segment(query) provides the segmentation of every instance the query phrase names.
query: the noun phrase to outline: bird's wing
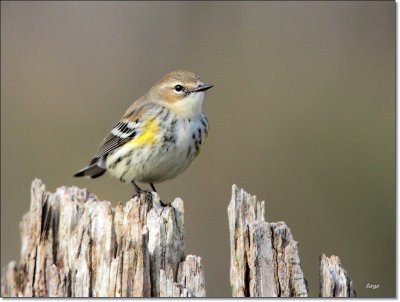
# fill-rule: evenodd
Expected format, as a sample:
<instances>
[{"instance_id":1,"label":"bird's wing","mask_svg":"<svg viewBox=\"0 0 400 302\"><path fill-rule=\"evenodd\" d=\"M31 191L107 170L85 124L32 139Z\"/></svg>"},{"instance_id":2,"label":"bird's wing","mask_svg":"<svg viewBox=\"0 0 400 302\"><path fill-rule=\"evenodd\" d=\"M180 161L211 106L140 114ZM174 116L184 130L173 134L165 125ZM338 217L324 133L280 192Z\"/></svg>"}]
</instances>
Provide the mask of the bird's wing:
<instances>
[{"instance_id":1,"label":"bird's wing","mask_svg":"<svg viewBox=\"0 0 400 302\"><path fill-rule=\"evenodd\" d=\"M117 148L121 146L135 137L137 133L137 126L138 123L132 122L118 122L111 131L104 139L97 151L94 158L99 158L107 154Z\"/></svg>"},{"instance_id":2,"label":"bird's wing","mask_svg":"<svg viewBox=\"0 0 400 302\"><path fill-rule=\"evenodd\" d=\"M108 154L112 151L128 142L133 139L138 135L138 131L145 117L144 112L148 109L146 104L142 104L139 99L128 109L122 118L113 128L108 135L104 138L92 160L91 163L95 162L100 158Z\"/></svg>"}]
</instances>

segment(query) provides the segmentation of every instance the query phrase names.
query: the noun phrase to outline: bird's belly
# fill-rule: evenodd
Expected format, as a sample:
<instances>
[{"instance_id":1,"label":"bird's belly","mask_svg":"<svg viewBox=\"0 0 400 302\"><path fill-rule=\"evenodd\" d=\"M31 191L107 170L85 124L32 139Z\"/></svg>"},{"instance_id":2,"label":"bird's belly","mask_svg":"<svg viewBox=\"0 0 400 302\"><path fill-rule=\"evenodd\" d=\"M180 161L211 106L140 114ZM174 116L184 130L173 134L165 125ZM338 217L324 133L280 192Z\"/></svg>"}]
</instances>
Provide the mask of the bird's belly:
<instances>
[{"instance_id":1,"label":"bird's belly","mask_svg":"<svg viewBox=\"0 0 400 302\"><path fill-rule=\"evenodd\" d=\"M166 142L161 140L144 146L136 147L130 144L124 145L108 156L107 161L107 169L111 175L125 182L130 182L133 180L148 183L159 183L177 176L187 168L199 152L200 145L204 143L206 130L201 123L196 123L196 120L191 123L183 124L178 126L174 136L176 140L170 140Z\"/></svg>"}]
</instances>

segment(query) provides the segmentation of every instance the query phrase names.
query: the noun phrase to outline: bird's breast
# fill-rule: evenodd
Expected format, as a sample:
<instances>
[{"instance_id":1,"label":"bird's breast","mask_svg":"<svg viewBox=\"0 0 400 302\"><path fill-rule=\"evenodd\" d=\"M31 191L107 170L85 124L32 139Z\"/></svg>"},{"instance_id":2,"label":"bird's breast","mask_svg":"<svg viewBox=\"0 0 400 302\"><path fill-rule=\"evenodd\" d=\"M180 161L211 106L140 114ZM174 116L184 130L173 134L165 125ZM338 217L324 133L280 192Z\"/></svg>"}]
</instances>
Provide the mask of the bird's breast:
<instances>
[{"instance_id":1,"label":"bird's breast","mask_svg":"<svg viewBox=\"0 0 400 302\"><path fill-rule=\"evenodd\" d=\"M208 132L208 128L207 119L204 114L199 115L201 116L195 118L191 118L181 119L179 123L180 125L177 129L177 147L182 154L181 155L188 159L192 159L200 153L200 148L204 143L206 139Z\"/></svg>"}]
</instances>

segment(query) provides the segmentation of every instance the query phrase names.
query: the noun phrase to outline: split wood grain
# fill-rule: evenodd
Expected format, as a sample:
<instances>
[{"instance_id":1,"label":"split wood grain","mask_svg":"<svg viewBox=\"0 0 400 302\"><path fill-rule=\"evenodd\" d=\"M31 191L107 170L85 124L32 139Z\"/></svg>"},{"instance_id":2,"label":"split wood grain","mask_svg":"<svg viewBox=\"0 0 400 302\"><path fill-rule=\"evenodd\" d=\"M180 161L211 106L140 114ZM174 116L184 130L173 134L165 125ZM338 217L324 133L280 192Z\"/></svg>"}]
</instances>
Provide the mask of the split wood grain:
<instances>
[{"instance_id":1,"label":"split wood grain","mask_svg":"<svg viewBox=\"0 0 400 302\"><path fill-rule=\"evenodd\" d=\"M270 223L266 222L264 216L264 201L259 201L253 196L233 184L232 191L232 197L228 209L231 255L230 281L233 297L307 297L308 293L306 282L301 268L297 242L293 239L290 229L284 222Z\"/></svg>"},{"instance_id":2,"label":"split wood grain","mask_svg":"<svg viewBox=\"0 0 400 302\"><path fill-rule=\"evenodd\" d=\"M22 242L20 263L11 262L2 273L2 296L39 297L148 297L152 296L189 297L195 296L199 297L206 296L204 274L200 258L192 255L185 256L184 233L184 215L183 200L175 199L172 204L164 207L160 205L159 196L155 193L144 193L115 208L107 201L100 201L85 189L61 187L54 193L47 192L43 183L37 179L32 182L30 211L24 216L20 225Z\"/></svg>"},{"instance_id":3,"label":"split wood grain","mask_svg":"<svg viewBox=\"0 0 400 302\"><path fill-rule=\"evenodd\" d=\"M353 282L348 272L344 268L341 264L340 258L334 255L328 257L323 253L320 258L320 297L356 297L356 292L354 288Z\"/></svg>"}]
</instances>

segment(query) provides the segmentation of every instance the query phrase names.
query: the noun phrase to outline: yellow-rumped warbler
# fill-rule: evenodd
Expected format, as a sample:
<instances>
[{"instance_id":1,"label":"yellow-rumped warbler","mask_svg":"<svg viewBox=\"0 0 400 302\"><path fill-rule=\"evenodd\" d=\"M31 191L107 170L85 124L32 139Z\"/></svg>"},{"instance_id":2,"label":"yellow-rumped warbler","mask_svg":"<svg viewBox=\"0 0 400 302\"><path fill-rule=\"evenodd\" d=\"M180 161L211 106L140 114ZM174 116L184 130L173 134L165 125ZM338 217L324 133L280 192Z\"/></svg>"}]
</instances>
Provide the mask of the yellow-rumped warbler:
<instances>
[{"instance_id":1,"label":"yellow-rumped warbler","mask_svg":"<svg viewBox=\"0 0 400 302\"><path fill-rule=\"evenodd\" d=\"M131 182L139 195L141 190L134 181L149 183L152 189L156 191L154 184L173 178L185 170L198 154L201 146L205 141L208 131L208 119L202 111L202 107L205 91L214 86L205 84L194 73L180 70L167 74L144 95L135 101L133 103L103 141L88 166L76 173L75 177L87 176L94 178L101 176L107 171L113 176L124 182Z\"/></svg>"}]
</instances>

